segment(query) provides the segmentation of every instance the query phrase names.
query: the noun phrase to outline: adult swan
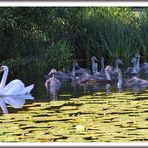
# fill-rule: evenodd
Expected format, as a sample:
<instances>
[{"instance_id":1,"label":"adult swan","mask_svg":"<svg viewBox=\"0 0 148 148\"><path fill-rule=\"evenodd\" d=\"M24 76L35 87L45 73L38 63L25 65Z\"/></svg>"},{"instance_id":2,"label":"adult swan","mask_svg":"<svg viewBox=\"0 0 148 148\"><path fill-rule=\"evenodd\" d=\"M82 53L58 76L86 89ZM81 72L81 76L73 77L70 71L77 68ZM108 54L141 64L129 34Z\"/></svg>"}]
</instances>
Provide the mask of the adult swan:
<instances>
[{"instance_id":1,"label":"adult swan","mask_svg":"<svg viewBox=\"0 0 148 148\"><path fill-rule=\"evenodd\" d=\"M5 66L1 66L0 71L0 73L3 72L3 74L0 84L0 96L7 96L16 95L20 95L29 94L34 87L34 84L31 85L27 87L25 87L24 83L20 80L17 79L13 80L6 85L7 75L8 77L8 71L9 71L8 67L4 65Z\"/></svg>"}]
</instances>

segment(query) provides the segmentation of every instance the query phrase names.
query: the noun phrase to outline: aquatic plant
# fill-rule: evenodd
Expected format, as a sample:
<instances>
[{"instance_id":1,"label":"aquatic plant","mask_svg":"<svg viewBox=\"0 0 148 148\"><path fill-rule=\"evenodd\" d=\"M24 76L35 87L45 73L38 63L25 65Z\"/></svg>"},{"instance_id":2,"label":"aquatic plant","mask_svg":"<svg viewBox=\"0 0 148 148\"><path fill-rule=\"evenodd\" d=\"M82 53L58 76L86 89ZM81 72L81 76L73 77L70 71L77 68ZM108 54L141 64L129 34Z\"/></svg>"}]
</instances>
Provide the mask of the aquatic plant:
<instances>
[{"instance_id":1,"label":"aquatic plant","mask_svg":"<svg viewBox=\"0 0 148 148\"><path fill-rule=\"evenodd\" d=\"M8 107L10 114L0 116L0 123L1 127L0 132L0 142L147 142L147 115L147 91L143 92L143 93L136 95L130 92L118 93L114 93L107 95L103 92L98 92L98 96L87 95L77 98L69 98L69 100L54 101L50 102L46 102L42 99L30 102L24 105L23 109L14 109L9 106Z\"/></svg>"}]
</instances>

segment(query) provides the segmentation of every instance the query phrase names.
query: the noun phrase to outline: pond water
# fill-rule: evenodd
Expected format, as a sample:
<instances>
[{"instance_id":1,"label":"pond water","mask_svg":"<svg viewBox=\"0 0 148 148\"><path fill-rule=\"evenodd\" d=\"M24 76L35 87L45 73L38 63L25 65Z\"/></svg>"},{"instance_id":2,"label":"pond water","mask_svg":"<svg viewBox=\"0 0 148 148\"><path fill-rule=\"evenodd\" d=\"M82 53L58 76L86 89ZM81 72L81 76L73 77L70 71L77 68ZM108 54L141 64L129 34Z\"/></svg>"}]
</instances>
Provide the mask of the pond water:
<instances>
[{"instance_id":1,"label":"pond water","mask_svg":"<svg viewBox=\"0 0 148 148\"><path fill-rule=\"evenodd\" d=\"M116 84L108 85L100 85L100 84L85 86L81 86L69 83L64 83L61 87L56 100L50 98L50 93L45 89L44 84L44 77L36 73L36 75L22 76L24 75L17 75L17 78L22 79L28 85L34 82L36 86L32 92L32 97L31 99L27 96L20 98L7 98L7 109L10 114L3 114L2 110L0 110L0 142L147 142L148 140L148 115L147 117L148 109L148 89L141 90L134 88L130 90L124 89L120 93L116 87ZM12 106L20 99L24 101L19 101L19 106ZM1 103L3 99L6 100L5 98L1 98ZM147 75L144 76L147 80Z\"/></svg>"}]
</instances>

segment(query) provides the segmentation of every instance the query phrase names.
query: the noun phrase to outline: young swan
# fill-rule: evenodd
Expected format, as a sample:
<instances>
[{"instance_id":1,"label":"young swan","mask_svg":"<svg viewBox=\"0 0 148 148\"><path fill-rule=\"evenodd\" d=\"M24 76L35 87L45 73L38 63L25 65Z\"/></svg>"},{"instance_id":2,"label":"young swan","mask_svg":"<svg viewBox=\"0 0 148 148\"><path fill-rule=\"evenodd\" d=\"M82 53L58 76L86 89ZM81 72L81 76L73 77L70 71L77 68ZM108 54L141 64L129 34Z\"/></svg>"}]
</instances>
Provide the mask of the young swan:
<instances>
[{"instance_id":1,"label":"young swan","mask_svg":"<svg viewBox=\"0 0 148 148\"><path fill-rule=\"evenodd\" d=\"M135 75L139 73L137 70L137 61L136 57L133 57L131 62L133 65L133 67L128 67L125 72L127 74Z\"/></svg>"},{"instance_id":2,"label":"young swan","mask_svg":"<svg viewBox=\"0 0 148 148\"><path fill-rule=\"evenodd\" d=\"M133 76L133 77L129 79L125 82L123 86L130 88L135 87L142 87L140 88L148 87L148 81L147 80L141 79L135 76ZM123 81L122 80L122 73L120 68L116 69L116 72L118 72L118 79L117 86L119 89L122 88Z\"/></svg>"},{"instance_id":3,"label":"young swan","mask_svg":"<svg viewBox=\"0 0 148 148\"><path fill-rule=\"evenodd\" d=\"M136 62L136 69L138 73L141 71L140 62L140 54L138 53L135 54Z\"/></svg>"},{"instance_id":4,"label":"young swan","mask_svg":"<svg viewBox=\"0 0 148 148\"><path fill-rule=\"evenodd\" d=\"M79 68L79 66L77 62L74 62L72 66L71 79L73 81L77 81L78 77L76 77L76 68Z\"/></svg>"},{"instance_id":5,"label":"young swan","mask_svg":"<svg viewBox=\"0 0 148 148\"><path fill-rule=\"evenodd\" d=\"M45 87L48 89L50 87L60 88L60 84L61 85L59 80L55 78L55 75L57 71L55 70L57 69L52 69L49 74L52 74L52 77L48 79L45 83Z\"/></svg>"},{"instance_id":6,"label":"young swan","mask_svg":"<svg viewBox=\"0 0 148 148\"><path fill-rule=\"evenodd\" d=\"M110 74L113 74L113 72L112 68L113 70L112 66L108 65L107 65L104 70L105 71L100 72L99 75L97 75L95 79L100 82L103 81L101 82L107 81L111 81L112 80Z\"/></svg>"},{"instance_id":7,"label":"young swan","mask_svg":"<svg viewBox=\"0 0 148 148\"><path fill-rule=\"evenodd\" d=\"M115 68L113 70L113 74L112 75L114 80L117 80L118 78L118 72L117 74L116 69L120 68L119 67L119 65L123 65L123 63L121 59L116 59L115 66Z\"/></svg>"},{"instance_id":8,"label":"young swan","mask_svg":"<svg viewBox=\"0 0 148 148\"><path fill-rule=\"evenodd\" d=\"M120 68L116 68L115 71L117 74L118 72L118 78L117 87L118 89L122 89L123 80L122 79L122 72Z\"/></svg>"},{"instance_id":9,"label":"young swan","mask_svg":"<svg viewBox=\"0 0 148 148\"><path fill-rule=\"evenodd\" d=\"M107 80L111 81L111 77L110 74L112 71L112 66L108 65L105 67L105 75Z\"/></svg>"},{"instance_id":10,"label":"young swan","mask_svg":"<svg viewBox=\"0 0 148 148\"><path fill-rule=\"evenodd\" d=\"M148 62L144 62L142 66L142 71L146 74L148 74Z\"/></svg>"},{"instance_id":11,"label":"young swan","mask_svg":"<svg viewBox=\"0 0 148 148\"><path fill-rule=\"evenodd\" d=\"M103 57L100 58L101 64L101 69L99 73L96 75L99 77L105 77L105 72L104 59Z\"/></svg>"},{"instance_id":12,"label":"young swan","mask_svg":"<svg viewBox=\"0 0 148 148\"><path fill-rule=\"evenodd\" d=\"M98 65L96 61L97 61L97 58L94 56L91 57L92 68L92 72L94 75L99 74L98 69Z\"/></svg>"},{"instance_id":13,"label":"young swan","mask_svg":"<svg viewBox=\"0 0 148 148\"><path fill-rule=\"evenodd\" d=\"M57 73L56 69L52 69L49 74L52 74L52 77L47 80L46 79L45 85L46 89L50 92L50 99L55 100L58 98L58 92L60 88L61 84L59 80L56 78L55 77L56 71Z\"/></svg>"}]
</instances>

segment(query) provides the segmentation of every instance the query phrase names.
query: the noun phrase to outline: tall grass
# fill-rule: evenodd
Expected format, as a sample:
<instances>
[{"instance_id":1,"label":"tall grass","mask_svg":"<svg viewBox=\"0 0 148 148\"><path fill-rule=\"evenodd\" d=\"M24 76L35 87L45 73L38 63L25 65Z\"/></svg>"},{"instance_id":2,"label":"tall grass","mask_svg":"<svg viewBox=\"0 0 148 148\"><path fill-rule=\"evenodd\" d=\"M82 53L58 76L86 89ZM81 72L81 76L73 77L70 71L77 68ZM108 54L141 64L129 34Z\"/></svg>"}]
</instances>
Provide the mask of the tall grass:
<instances>
[{"instance_id":1,"label":"tall grass","mask_svg":"<svg viewBox=\"0 0 148 148\"><path fill-rule=\"evenodd\" d=\"M141 52L143 61L144 61L148 60L148 9L144 9L146 10L142 12L140 16L139 31L139 43L140 43L142 47L141 48Z\"/></svg>"},{"instance_id":2,"label":"tall grass","mask_svg":"<svg viewBox=\"0 0 148 148\"><path fill-rule=\"evenodd\" d=\"M143 13L143 11L139 13L139 11L138 13L134 11L133 12L131 8L112 8L107 7L105 8L97 8L93 9L89 8L88 13L81 17L81 21L77 21L76 27L77 29L73 37L73 44L77 58L81 59L85 58L88 61L90 58L90 56L95 55L98 59L102 56L106 58L106 60L111 60L112 64L114 62L116 58L121 58L124 62L125 66L129 65L131 62L131 60L135 53L140 52L143 56L141 57L147 60L148 49L147 51L148 45L147 39L148 27L148 19L145 20L143 16L141 18L139 14ZM143 14L147 14L146 12Z\"/></svg>"},{"instance_id":3,"label":"tall grass","mask_svg":"<svg viewBox=\"0 0 148 148\"><path fill-rule=\"evenodd\" d=\"M124 62L126 65L130 63L129 62L134 54L139 51L140 45L138 41L138 37L137 32L134 26L130 24L124 24L120 22L117 21L117 22L111 20L111 21L104 23L104 25L101 32L100 33L101 40L102 46L102 48L106 50L108 58L115 60L117 58L121 58Z\"/></svg>"}]
</instances>

